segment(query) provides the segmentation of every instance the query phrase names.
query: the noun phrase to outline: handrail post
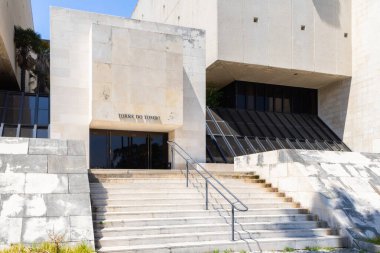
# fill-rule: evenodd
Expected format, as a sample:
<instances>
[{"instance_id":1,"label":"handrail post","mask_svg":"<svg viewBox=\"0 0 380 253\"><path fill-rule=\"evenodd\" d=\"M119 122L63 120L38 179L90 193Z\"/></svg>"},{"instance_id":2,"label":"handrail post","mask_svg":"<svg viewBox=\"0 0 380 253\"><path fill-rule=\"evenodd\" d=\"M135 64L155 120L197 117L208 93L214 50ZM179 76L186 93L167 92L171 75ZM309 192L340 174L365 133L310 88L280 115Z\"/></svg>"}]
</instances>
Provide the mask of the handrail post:
<instances>
[{"instance_id":1,"label":"handrail post","mask_svg":"<svg viewBox=\"0 0 380 253\"><path fill-rule=\"evenodd\" d=\"M171 169L174 170L175 169L174 160L174 149L175 148L171 147Z\"/></svg>"},{"instance_id":2,"label":"handrail post","mask_svg":"<svg viewBox=\"0 0 380 253\"><path fill-rule=\"evenodd\" d=\"M206 184L205 187L206 201L206 210L208 210L208 181L209 180L205 179Z\"/></svg>"},{"instance_id":3,"label":"handrail post","mask_svg":"<svg viewBox=\"0 0 380 253\"><path fill-rule=\"evenodd\" d=\"M186 187L188 187L189 183L189 164L188 163L190 162L186 161Z\"/></svg>"},{"instance_id":4,"label":"handrail post","mask_svg":"<svg viewBox=\"0 0 380 253\"><path fill-rule=\"evenodd\" d=\"M231 222L232 230L232 241L234 241L234 234L235 228L234 230L235 220L235 209L233 205L231 205L232 209L232 224Z\"/></svg>"}]
</instances>

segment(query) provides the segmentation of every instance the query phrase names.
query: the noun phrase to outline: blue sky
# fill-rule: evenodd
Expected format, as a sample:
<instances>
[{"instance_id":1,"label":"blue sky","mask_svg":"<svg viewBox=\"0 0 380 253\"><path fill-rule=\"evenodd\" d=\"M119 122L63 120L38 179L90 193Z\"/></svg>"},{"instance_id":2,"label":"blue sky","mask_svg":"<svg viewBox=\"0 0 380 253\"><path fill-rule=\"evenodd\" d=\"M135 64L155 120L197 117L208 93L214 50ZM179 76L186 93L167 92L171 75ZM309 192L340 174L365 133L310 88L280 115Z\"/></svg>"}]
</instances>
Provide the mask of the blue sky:
<instances>
[{"instance_id":1,"label":"blue sky","mask_svg":"<svg viewBox=\"0 0 380 253\"><path fill-rule=\"evenodd\" d=\"M43 39L50 39L50 21L49 6L57 6L69 8L100 13L113 15L118 16L126 17L130 17L131 14L138 0L32 0L32 5L34 22L35 30L40 34Z\"/></svg>"}]
</instances>

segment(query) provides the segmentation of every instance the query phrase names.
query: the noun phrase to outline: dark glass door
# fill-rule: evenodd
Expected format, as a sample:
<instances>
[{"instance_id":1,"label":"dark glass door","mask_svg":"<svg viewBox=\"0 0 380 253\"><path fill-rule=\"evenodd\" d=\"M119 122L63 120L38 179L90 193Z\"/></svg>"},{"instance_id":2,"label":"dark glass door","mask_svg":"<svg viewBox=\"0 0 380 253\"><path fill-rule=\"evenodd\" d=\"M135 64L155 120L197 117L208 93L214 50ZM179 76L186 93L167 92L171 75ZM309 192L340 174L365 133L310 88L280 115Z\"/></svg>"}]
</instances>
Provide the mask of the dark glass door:
<instances>
[{"instance_id":1,"label":"dark glass door","mask_svg":"<svg viewBox=\"0 0 380 253\"><path fill-rule=\"evenodd\" d=\"M90 168L104 168L127 169L168 169L168 148L167 144L168 136L166 133L131 132L99 130L90 130Z\"/></svg>"},{"instance_id":2,"label":"dark glass door","mask_svg":"<svg viewBox=\"0 0 380 253\"><path fill-rule=\"evenodd\" d=\"M160 169L167 168L168 164L168 158L167 135L163 134L159 134L152 133L149 137L149 142L150 151L149 149L150 156L149 154L150 159L149 164L150 162L150 168L155 169Z\"/></svg>"}]
</instances>

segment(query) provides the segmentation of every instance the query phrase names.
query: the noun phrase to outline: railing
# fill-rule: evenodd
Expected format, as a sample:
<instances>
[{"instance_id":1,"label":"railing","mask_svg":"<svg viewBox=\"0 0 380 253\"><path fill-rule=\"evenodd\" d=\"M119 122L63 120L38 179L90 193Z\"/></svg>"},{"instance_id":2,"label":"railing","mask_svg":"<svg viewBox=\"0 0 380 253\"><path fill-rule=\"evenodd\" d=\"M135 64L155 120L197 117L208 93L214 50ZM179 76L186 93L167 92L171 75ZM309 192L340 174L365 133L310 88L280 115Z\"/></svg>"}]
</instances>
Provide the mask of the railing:
<instances>
[{"instance_id":1,"label":"railing","mask_svg":"<svg viewBox=\"0 0 380 253\"><path fill-rule=\"evenodd\" d=\"M248 211L248 207L241 201L229 190L217 179L209 172L199 163L192 158L185 150L176 143L172 141L168 141L171 151L171 160L172 168L175 168L174 162L175 152L186 161L186 187L190 186L189 185L189 181L190 165L205 181L205 209L208 210L209 206L209 185L215 189L231 206L231 221L232 241L236 240L235 239L235 210L244 212ZM222 192L224 190L226 194Z\"/></svg>"}]
</instances>

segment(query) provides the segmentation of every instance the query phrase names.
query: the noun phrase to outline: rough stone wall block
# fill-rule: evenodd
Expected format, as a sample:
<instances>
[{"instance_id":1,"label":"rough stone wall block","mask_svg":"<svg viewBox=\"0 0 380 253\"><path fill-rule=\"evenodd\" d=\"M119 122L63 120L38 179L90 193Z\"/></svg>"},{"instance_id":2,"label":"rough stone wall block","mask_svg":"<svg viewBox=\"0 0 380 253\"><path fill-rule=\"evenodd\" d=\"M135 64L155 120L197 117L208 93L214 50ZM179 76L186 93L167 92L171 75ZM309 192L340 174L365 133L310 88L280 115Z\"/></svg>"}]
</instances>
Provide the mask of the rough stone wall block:
<instances>
[{"instance_id":1,"label":"rough stone wall block","mask_svg":"<svg viewBox=\"0 0 380 253\"><path fill-rule=\"evenodd\" d=\"M81 141L73 140L69 140L67 141L68 151L68 155L73 156L86 156L86 152L84 143Z\"/></svg>"},{"instance_id":2,"label":"rough stone wall block","mask_svg":"<svg viewBox=\"0 0 380 253\"><path fill-rule=\"evenodd\" d=\"M48 173L59 174L83 174L87 173L87 166L86 157L84 156L65 156L49 155L48 160Z\"/></svg>"},{"instance_id":3,"label":"rough stone wall block","mask_svg":"<svg viewBox=\"0 0 380 253\"><path fill-rule=\"evenodd\" d=\"M6 138L2 137L1 139L0 137L0 154L28 154L28 151L29 139L21 138Z\"/></svg>"},{"instance_id":4,"label":"rough stone wall block","mask_svg":"<svg viewBox=\"0 0 380 253\"><path fill-rule=\"evenodd\" d=\"M65 140L61 140L41 139L30 139L29 144L29 153L27 154L34 155L44 154L47 155L67 155L67 141Z\"/></svg>"},{"instance_id":5,"label":"rough stone wall block","mask_svg":"<svg viewBox=\"0 0 380 253\"><path fill-rule=\"evenodd\" d=\"M32 155L16 154L12 155L6 154L0 154L0 173L6 173L4 172L15 173L47 173L47 155Z\"/></svg>"},{"instance_id":6,"label":"rough stone wall block","mask_svg":"<svg viewBox=\"0 0 380 253\"><path fill-rule=\"evenodd\" d=\"M85 149L82 141L39 139L0 138L0 248L8 246L12 243L36 243L50 240L49 234L63 235L67 244L74 244L82 241L86 241L94 247L94 239L91 210L89 183Z\"/></svg>"},{"instance_id":7,"label":"rough stone wall block","mask_svg":"<svg viewBox=\"0 0 380 253\"><path fill-rule=\"evenodd\" d=\"M312 213L317 214L321 220L327 221L330 226L350 238L350 242L358 238L380 236L379 222L380 218L380 201L379 197L380 175L380 154L371 154L350 152L291 150L279 150L235 158L234 171L254 172L293 199L298 202L304 207L310 209Z\"/></svg>"}]
</instances>

